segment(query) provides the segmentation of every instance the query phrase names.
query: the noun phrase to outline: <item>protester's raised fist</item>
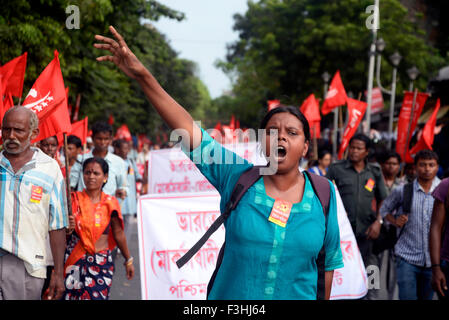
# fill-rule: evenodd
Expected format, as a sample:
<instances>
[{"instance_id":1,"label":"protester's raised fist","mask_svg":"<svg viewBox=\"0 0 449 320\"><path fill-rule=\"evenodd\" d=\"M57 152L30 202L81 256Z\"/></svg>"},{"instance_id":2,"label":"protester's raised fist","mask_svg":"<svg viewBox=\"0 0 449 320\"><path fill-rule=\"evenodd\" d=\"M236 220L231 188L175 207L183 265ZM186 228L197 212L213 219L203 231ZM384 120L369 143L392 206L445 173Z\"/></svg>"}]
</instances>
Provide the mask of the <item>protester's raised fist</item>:
<instances>
[{"instance_id":1,"label":"protester's raised fist","mask_svg":"<svg viewBox=\"0 0 449 320\"><path fill-rule=\"evenodd\" d=\"M110 26L109 29L112 34L116 40L106 37L97 34L94 38L102 43L95 43L93 47L100 49L107 50L113 55L109 55L97 57L97 61L112 61L116 65L128 76L134 79L137 79L143 76L148 71L128 47L122 36L116 31L114 27Z\"/></svg>"}]
</instances>

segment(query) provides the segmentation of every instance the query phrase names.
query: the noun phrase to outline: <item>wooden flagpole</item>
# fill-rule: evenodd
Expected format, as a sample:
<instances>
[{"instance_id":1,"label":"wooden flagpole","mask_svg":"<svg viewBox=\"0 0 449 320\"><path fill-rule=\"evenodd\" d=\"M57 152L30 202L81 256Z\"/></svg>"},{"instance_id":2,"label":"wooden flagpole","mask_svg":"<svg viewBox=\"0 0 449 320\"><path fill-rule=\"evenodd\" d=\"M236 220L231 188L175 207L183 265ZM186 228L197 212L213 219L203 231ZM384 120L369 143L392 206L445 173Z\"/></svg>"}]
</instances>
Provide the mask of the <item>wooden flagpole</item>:
<instances>
[{"instance_id":1,"label":"wooden flagpole","mask_svg":"<svg viewBox=\"0 0 449 320\"><path fill-rule=\"evenodd\" d=\"M68 212L69 216L72 215L72 205L71 201L70 182L69 163L68 155L67 150L67 134L65 133L63 133L64 139L64 149L65 161L66 173L66 177L65 182L66 180L66 185L67 193L66 191L67 197L67 204Z\"/></svg>"}]
</instances>

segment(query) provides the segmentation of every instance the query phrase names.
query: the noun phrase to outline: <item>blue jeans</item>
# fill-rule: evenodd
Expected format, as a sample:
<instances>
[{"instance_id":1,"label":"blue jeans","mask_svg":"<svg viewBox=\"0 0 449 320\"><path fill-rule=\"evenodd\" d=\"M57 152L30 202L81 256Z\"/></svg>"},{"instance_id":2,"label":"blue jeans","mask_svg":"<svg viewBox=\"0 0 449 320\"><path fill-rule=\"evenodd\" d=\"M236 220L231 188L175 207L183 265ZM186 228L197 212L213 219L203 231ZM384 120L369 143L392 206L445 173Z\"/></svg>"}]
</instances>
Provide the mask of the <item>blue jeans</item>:
<instances>
[{"instance_id":1,"label":"blue jeans","mask_svg":"<svg viewBox=\"0 0 449 320\"><path fill-rule=\"evenodd\" d=\"M411 264L399 257L396 257L397 279L399 290L399 300L432 300L434 292L431 286L432 273L431 268L422 267Z\"/></svg>"}]
</instances>

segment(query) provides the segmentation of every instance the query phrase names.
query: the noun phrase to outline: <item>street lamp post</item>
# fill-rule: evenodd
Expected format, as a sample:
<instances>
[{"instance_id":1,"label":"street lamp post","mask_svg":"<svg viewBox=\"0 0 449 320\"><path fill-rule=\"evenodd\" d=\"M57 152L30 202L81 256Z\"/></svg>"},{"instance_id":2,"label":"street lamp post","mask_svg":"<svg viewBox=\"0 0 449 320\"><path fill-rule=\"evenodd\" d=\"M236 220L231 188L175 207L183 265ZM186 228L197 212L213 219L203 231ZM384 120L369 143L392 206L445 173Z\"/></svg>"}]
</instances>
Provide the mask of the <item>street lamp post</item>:
<instances>
[{"instance_id":1,"label":"street lamp post","mask_svg":"<svg viewBox=\"0 0 449 320\"><path fill-rule=\"evenodd\" d=\"M390 95L389 121L388 126L388 147L390 150L392 146L393 134L393 123L395 100L396 85L397 79L396 81L397 75L397 68L402 58L402 56L397 52L390 56L390 60L393 66L391 90L388 90L382 87L380 79L381 59L381 54L385 47L385 42L381 37L377 42L376 46L377 48L377 63L376 78L377 84L381 90L383 92Z\"/></svg>"},{"instance_id":2,"label":"street lamp post","mask_svg":"<svg viewBox=\"0 0 449 320\"><path fill-rule=\"evenodd\" d=\"M371 127L371 117L372 95L373 83L375 64L376 49L377 31L379 27L379 0L375 0L374 3L375 11L374 24L375 24L371 30L372 32L372 42L370 46L369 55L368 79L367 88L367 107L365 117L367 124L365 134L369 135Z\"/></svg>"},{"instance_id":3,"label":"street lamp post","mask_svg":"<svg viewBox=\"0 0 449 320\"><path fill-rule=\"evenodd\" d=\"M419 74L419 70L415 65L407 70L407 73L411 81L410 82L409 91L411 92L413 91L414 81L418 76Z\"/></svg>"}]
</instances>

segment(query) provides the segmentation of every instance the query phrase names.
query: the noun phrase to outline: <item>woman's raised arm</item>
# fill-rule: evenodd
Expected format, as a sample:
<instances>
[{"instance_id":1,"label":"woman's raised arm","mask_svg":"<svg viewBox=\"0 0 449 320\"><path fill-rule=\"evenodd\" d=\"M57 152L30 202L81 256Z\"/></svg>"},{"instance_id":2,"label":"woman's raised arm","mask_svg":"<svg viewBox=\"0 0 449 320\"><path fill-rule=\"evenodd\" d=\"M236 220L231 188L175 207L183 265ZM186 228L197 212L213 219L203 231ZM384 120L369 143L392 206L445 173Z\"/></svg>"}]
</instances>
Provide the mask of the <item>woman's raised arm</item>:
<instances>
[{"instance_id":1,"label":"woman's raised arm","mask_svg":"<svg viewBox=\"0 0 449 320\"><path fill-rule=\"evenodd\" d=\"M194 122L190 114L169 95L160 85L151 73L139 60L128 47L122 36L111 26L108 28L116 40L96 34L95 39L101 43L94 43L95 48L109 51L112 55L99 56L96 61L111 61L129 77L137 81L150 102L166 123L173 129L178 130L178 133L182 135L182 141L185 146L191 149L195 148L201 143L201 130Z\"/></svg>"}]
</instances>

